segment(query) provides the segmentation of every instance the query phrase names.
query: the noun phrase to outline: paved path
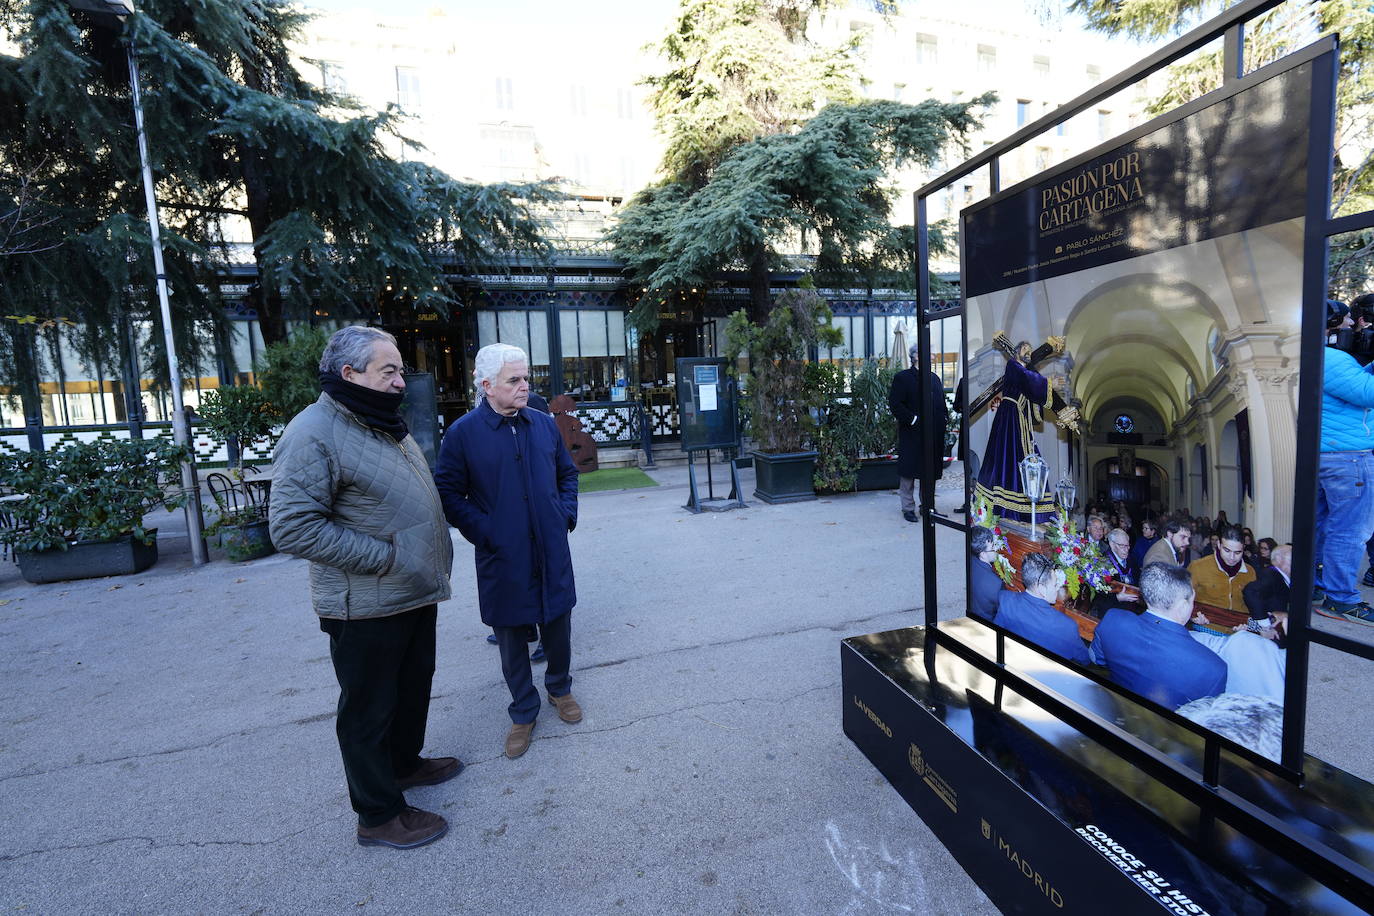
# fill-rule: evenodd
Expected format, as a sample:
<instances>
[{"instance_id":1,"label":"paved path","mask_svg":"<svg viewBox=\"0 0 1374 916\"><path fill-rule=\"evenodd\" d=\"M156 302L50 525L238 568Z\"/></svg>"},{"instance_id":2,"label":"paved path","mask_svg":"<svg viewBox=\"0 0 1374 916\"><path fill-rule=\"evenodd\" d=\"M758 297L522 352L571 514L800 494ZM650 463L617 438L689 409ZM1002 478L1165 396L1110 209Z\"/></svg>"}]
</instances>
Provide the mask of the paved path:
<instances>
[{"instance_id":1,"label":"paved path","mask_svg":"<svg viewBox=\"0 0 1374 916\"><path fill-rule=\"evenodd\" d=\"M668 468L659 488L586 494L573 544L580 600L574 619L574 685L587 717L575 727L541 715L530 752L515 762L501 756L508 695L475 608L471 548L458 538L453 600L442 606L428 751L460 755L468 769L451 783L412 791L411 802L444 813L453 830L430 848L406 852L357 847L332 726L336 688L323 635L308 607L305 563L284 556L192 569L175 518L164 519L164 557L143 576L34 587L0 564L0 911L35 913L835 913L991 914L988 900L840 730L838 642L843 636L914 624L921 597L919 527L901 521L894 491L696 516L685 513L685 472ZM1313 681L1331 696L1313 716L1329 752L1352 751L1349 712L1333 697L1353 695L1368 671L1316 660ZM958 536L941 528L943 617L958 616L963 605ZM960 498L950 487L938 501L947 510Z\"/></svg>"}]
</instances>

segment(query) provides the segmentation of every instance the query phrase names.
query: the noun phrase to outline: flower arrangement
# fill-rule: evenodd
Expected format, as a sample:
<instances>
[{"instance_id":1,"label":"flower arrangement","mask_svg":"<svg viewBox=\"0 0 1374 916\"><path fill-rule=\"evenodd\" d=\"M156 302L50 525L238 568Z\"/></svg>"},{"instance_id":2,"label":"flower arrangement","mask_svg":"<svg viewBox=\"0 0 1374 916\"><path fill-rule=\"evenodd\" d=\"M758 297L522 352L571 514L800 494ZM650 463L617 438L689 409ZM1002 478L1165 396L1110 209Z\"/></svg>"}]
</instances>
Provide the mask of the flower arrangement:
<instances>
[{"instance_id":1,"label":"flower arrangement","mask_svg":"<svg viewBox=\"0 0 1374 916\"><path fill-rule=\"evenodd\" d=\"M1093 593L1105 593L1109 591L1108 581L1112 568L1101 554L1098 546L1083 534L1079 533L1075 524L1062 508L1058 508L1052 522L1047 526L1046 539L1053 548L1051 555L1057 566L1066 575L1066 590L1070 598L1077 599L1083 592L1085 586Z\"/></svg>"},{"instance_id":2,"label":"flower arrangement","mask_svg":"<svg viewBox=\"0 0 1374 916\"><path fill-rule=\"evenodd\" d=\"M994 570L1007 585L1011 585L1015 572L1008 557L1009 546L1000 525L1000 520L994 511L990 501L985 495L975 495L971 505L972 524L990 529L994 536L990 546L997 552L992 564Z\"/></svg>"}]
</instances>

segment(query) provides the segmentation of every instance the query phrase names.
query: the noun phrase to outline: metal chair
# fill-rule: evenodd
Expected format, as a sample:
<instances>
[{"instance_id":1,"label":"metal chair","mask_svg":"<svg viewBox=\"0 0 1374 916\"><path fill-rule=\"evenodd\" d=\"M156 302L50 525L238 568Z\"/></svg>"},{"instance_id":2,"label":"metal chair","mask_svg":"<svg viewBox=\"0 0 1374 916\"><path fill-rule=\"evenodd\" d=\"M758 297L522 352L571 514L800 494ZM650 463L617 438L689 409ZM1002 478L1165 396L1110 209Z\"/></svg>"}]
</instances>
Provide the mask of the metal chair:
<instances>
[{"instance_id":1,"label":"metal chair","mask_svg":"<svg viewBox=\"0 0 1374 916\"><path fill-rule=\"evenodd\" d=\"M227 475L216 472L210 472L205 476L207 487L222 516L233 514L238 514L246 502L246 497L236 484Z\"/></svg>"},{"instance_id":2,"label":"metal chair","mask_svg":"<svg viewBox=\"0 0 1374 916\"><path fill-rule=\"evenodd\" d=\"M19 527L12 514L5 509L2 503L0 503L0 528L13 530ZM17 561L12 548L8 542L0 541L0 561L7 559Z\"/></svg>"}]
</instances>

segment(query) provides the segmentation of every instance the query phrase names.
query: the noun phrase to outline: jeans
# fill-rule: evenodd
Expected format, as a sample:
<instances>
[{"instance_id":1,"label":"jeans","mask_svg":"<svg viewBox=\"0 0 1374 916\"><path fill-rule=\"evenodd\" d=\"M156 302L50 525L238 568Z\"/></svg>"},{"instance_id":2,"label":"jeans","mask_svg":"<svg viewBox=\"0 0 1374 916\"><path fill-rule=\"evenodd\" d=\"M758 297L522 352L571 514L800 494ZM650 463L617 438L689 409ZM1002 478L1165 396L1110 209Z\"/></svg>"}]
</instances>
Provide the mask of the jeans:
<instances>
[{"instance_id":1,"label":"jeans","mask_svg":"<svg viewBox=\"0 0 1374 916\"><path fill-rule=\"evenodd\" d=\"M1322 569L1317 583L1331 601L1352 605L1361 601L1358 579L1366 544L1374 532L1374 452L1323 452L1319 462L1317 521L1317 538Z\"/></svg>"}]
</instances>

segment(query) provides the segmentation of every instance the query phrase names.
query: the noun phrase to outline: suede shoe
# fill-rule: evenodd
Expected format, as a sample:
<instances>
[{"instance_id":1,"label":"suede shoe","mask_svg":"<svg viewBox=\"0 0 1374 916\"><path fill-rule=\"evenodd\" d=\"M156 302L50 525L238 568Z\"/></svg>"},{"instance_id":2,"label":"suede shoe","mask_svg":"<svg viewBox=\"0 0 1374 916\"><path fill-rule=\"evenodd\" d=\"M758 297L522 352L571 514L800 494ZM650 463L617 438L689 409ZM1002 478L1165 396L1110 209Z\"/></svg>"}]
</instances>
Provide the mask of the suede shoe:
<instances>
[{"instance_id":1,"label":"suede shoe","mask_svg":"<svg viewBox=\"0 0 1374 916\"><path fill-rule=\"evenodd\" d=\"M513 723L506 739L504 753L509 759L514 759L524 754L529 748L531 741L531 736L535 723L532 721L528 723Z\"/></svg>"},{"instance_id":2,"label":"suede shoe","mask_svg":"<svg viewBox=\"0 0 1374 916\"><path fill-rule=\"evenodd\" d=\"M400 814L383 824L375 827L364 827L360 825L357 830L357 841L359 845L368 846L378 845L399 849L410 849L422 846L439 839L447 833L449 826L445 819L437 814L407 806Z\"/></svg>"},{"instance_id":3,"label":"suede shoe","mask_svg":"<svg viewBox=\"0 0 1374 916\"><path fill-rule=\"evenodd\" d=\"M579 705L570 692L568 694L556 697L550 694L548 698L549 703L555 706L560 719L568 723L576 723L582 720L582 711Z\"/></svg>"},{"instance_id":4,"label":"suede shoe","mask_svg":"<svg viewBox=\"0 0 1374 916\"><path fill-rule=\"evenodd\" d=\"M463 770L463 764L455 757L442 757L440 758L422 758L420 765L415 771L407 776L397 778L398 787L403 791L412 787L435 785L446 781L458 775Z\"/></svg>"}]
</instances>

